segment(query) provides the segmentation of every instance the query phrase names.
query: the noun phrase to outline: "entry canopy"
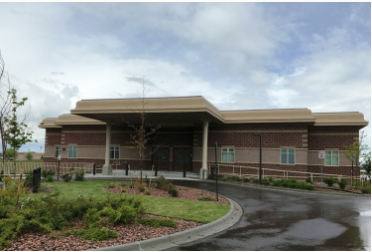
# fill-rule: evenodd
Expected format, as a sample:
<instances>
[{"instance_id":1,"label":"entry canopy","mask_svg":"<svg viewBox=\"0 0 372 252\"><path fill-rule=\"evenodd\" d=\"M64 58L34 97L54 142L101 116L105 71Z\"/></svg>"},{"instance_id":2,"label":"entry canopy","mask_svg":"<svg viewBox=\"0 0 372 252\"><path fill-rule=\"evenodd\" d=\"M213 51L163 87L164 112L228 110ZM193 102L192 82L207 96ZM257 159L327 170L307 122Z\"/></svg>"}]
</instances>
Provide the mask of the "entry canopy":
<instances>
[{"instance_id":1,"label":"entry canopy","mask_svg":"<svg viewBox=\"0 0 372 252\"><path fill-rule=\"evenodd\" d=\"M284 109L250 110L220 111L202 96L194 96L190 97L148 98L143 99L139 98L129 99L107 99L85 100L78 101L75 109L71 109L71 114L66 115L62 115L57 118L46 118L39 127L44 128L57 128L63 125L103 125L107 123L116 124L137 124L141 122L139 113L145 111L148 122L153 125L160 124L164 127L171 126L191 126L207 121L213 124L263 123L306 123L316 126L365 126L369 123L363 119L363 113L355 112L329 113L312 113L308 108L296 109Z\"/></svg>"}]
</instances>

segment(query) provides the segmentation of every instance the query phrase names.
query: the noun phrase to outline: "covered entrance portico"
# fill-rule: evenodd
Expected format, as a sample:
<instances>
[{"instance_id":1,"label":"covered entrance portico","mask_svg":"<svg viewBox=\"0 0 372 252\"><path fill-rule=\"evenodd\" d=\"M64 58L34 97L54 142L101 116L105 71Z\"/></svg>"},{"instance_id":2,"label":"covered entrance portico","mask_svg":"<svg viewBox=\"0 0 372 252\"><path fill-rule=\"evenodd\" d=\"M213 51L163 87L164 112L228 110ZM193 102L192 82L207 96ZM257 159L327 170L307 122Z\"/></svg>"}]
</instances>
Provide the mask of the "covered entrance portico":
<instances>
[{"instance_id":1,"label":"covered entrance portico","mask_svg":"<svg viewBox=\"0 0 372 252\"><path fill-rule=\"evenodd\" d=\"M177 131L177 129L184 129L199 130L202 128L203 133L202 146L202 163L199 169L200 169L200 179L206 179L208 175L207 162L207 158L208 128L210 123L220 124L224 121L217 108L216 108L201 96L197 97L165 98L147 98L144 108L146 115L146 121L152 128L160 125L162 130ZM121 125L124 127L127 125L138 125L142 124L141 117L137 116L144 110L138 108L143 108L142 99L116 99L111 100L84 100L77 102L76 108L71 110L71 114L85 117L102 122L106 123L105 163L103 167L102 173L106 175L112 174L112 170L110 164L110 151L111 127L115 125ZM171 142L168 147L163 147L162 143L155 140L149 145L150 149L156 149L149 158L152 164L157 165L159 170L167 171L191 171L193 158L192 155L192 138L190 147L169 147L173 144ZM177 132L173 138L177 142Z\"/></svg>"}]
</instances>

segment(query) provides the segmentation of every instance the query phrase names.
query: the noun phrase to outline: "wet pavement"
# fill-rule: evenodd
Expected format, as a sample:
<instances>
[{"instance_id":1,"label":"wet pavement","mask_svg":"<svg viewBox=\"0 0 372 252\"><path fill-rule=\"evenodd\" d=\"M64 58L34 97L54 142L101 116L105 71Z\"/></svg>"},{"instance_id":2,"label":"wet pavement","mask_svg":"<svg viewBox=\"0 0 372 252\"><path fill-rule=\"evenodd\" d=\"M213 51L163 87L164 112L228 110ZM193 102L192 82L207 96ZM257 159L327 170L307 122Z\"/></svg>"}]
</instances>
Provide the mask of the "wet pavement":
<instances>
[{"instance_id":1,"label":"wet pavement","mask_svg":"<svg viewBox=\"0 0 372 252\"><path fill-rule=\"evenodd\" d=\"M169 249L170 250L212 250L216 251L227 250L242 250L246 251L253 250L263 250L267 251L278 250L304 250L308 251L317 250L371 250L371 198L339 195L319 194L313 193L272 190L220 183L219 188L219 193L232 199L240 204L244 212L239 222L235 225L224 231L197 241ZM173 181L174 184L215 191L215 184L196 181Z\"/></svg>"}]
</instances>

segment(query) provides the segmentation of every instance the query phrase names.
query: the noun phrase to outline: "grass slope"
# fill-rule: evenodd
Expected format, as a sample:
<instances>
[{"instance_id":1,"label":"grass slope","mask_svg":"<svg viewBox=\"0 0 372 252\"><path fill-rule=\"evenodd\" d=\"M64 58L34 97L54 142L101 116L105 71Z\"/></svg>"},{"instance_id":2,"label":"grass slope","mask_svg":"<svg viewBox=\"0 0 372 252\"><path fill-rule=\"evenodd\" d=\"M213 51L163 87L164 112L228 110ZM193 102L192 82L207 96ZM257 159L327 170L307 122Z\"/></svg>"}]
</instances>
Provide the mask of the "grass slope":
<instances>
[{"instance_id":1,"label":"grass slope","mask_svg":"<svg viewBox=\"0 0 372 252\"><path fill-rule=\"evenodd\" d=\"M169 217L195 221L203 223L208 223L220 218L226 214L230 209L230 205L224 205L212 203L172 198L166 198L147 196L143 196L146 209L146 213ZM60 197L71 199L78 197L80 195L84 195L84 197L92 197L98 200L103 200L109 197L119 197L123 194L110 193L102 187L107 185L107 181L83 181L85 182L48 183L48 187L53 187L55 190L60 191ZM21 196L23 198L27 197L36 198L41 197L45 194L29 194Z\"/></svg>"}]
</instances>

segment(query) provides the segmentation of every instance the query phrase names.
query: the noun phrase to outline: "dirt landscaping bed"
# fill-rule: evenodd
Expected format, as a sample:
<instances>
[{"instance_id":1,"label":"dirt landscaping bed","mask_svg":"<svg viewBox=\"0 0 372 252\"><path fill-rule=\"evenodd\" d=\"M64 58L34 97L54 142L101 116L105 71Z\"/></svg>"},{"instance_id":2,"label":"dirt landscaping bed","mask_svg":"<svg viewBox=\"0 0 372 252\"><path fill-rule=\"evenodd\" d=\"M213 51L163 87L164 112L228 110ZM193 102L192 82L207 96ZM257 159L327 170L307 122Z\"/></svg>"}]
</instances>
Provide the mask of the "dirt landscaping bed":
<instances>
[{"instance_id":1,"label":"dirt landscaping bed","mask_svg":"<svg viewBox=\"0 0 372 252\"><path fill-rule=\"evenodd\" d=\"M140 224L136 224L132 223L126 224L112 225L109 229L117 232L119 236L118 238L111 238L108 240L98 242L98 241L85 240L81 238L72 235L64 236L60 235L61 231L55 231L55 236L48 235L34 229L30 229L22 233L15 238L10 246L2 251L77 251L100 248L104 247L120 245L150 239L167 235L197 227L203 225L202 223L158 216L148 214L144 214L142 218L165 218L174 220L178 223L177 228L167 227L163 227L163 226L156 228ZM74 229L81 229L84 225L84 220L79 220L75 222Z\"/></svg>"}]
</instances>

